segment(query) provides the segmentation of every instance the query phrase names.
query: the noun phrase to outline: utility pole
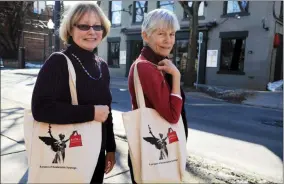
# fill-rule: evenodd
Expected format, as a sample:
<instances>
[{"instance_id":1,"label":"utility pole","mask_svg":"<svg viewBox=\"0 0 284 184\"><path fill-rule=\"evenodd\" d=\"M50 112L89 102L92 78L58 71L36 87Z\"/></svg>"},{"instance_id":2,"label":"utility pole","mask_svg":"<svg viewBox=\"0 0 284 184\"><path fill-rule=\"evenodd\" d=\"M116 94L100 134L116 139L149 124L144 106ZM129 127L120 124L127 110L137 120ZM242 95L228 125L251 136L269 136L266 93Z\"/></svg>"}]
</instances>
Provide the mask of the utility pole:
<instances>
[{"instance_id":1,"label":"utility pole","mask_svg":"<svg viewBox=\"0 0 284 184\"><path fill-rule=\"evenodd\" d=\"M54 31L55 35L54 33L55 37L54 50L56 52L60 50L60 45L59 32L60 20L60 16L61 6L60 1L55 1L55 6L53 14L54 19L53 21L55 24L55 33Z\"/></svg>"}]
</instances>

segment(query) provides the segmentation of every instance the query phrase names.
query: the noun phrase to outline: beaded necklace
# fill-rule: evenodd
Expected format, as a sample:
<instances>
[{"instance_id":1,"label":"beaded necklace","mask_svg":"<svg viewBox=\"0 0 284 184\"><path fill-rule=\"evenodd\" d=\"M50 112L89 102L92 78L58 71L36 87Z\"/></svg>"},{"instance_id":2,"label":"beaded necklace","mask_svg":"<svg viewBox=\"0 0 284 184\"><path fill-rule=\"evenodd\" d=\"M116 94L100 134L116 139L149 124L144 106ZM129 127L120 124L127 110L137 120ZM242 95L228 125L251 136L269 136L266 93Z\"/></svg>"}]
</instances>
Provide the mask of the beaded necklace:
<instances>
[{"instance_id":1,"label":"beaded necklace","mask_svg":"<svg viewBox=\"0 0 284 184\"><path fill-rule=\"evenodd\" d=\"M101 62L97 62L98 64L98 66L100 74L98 78L96 78L90 75L91 74L87 71L78 57L72 53L72 55L79 63L85 72L91 79L96 80L100 80L102 77L101 66Z\"/></svg>"}]
</instances>

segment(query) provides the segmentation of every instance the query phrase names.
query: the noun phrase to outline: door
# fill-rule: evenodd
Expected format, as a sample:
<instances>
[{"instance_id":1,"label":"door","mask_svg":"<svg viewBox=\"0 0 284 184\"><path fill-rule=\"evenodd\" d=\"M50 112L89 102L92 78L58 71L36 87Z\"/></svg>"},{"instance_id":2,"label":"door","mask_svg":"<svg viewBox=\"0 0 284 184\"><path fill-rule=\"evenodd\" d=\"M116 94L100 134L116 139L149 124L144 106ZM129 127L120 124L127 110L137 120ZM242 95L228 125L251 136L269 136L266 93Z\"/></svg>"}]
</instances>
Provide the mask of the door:
<instances>
[{"instance_id":1,"label":"door","mask_svg":"<svg viewBox=\"0 0 284 184\"><path fill-rule=\"evenodd\" d=\"M129 70L132 64L137 58L140 54L143 47L143 41L141 40L131 40L129 44L129 46L127 50L128 53L129 51L129 59L127 59L127 65L126 72L125 76L128 77Z\"/></svg>"},{"instance_id":2,"label":"door","mask_svg":"<svg viewBox=\"0 0 284 184\"><path fill-rule=\"evenodd\" d=\"M277 81L283 79L283 65L282 67L283 61L283 35L281 34L279 34L280 44L277 49L276 52L275 71L274 69L274 81Z\"/></svg>"}]
</instances>

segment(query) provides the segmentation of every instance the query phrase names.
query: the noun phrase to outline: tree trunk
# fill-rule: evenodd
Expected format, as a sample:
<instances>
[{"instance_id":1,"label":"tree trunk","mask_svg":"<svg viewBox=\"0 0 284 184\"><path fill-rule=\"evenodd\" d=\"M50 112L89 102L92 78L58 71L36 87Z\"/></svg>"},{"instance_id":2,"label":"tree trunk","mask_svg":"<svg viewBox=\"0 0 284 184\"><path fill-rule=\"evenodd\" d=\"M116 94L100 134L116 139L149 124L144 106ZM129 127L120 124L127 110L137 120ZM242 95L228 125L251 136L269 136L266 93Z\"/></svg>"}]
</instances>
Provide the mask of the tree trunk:
<instances>
[{"instance_id":1,"label":"tree trunk","mask_svg":"<svg viewBox=\"0 0 284 184\"><path fill-rule=\"evenodd\" d=\"M196 74L195 67L197 51L197 42L198 24L198 10L200 2L201 1L194 1L192 5L192 15L189 15L190 20L189 23L189 30L190 28L189 35L190 33L189 38L188 52L186 69L184 75L184 85L190 87L194 86L194 82L196 81Z\"/></svg>"}]
</instances>

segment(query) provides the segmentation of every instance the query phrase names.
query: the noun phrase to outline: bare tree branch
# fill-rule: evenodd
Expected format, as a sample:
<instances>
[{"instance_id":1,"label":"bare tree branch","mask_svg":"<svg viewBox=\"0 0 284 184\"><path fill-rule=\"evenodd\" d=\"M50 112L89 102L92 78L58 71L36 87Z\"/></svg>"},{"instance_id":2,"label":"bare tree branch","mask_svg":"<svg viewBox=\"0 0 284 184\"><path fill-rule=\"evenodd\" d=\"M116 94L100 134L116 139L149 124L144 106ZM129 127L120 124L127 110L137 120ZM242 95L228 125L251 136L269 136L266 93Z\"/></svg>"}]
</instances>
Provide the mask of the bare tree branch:
<instances>
[{"instance_id":1,"label":"bare tree branch","mask_svg":"<svg viewBox=\"0 0 284 184\"><path fill-rule=\"evenodd\" d=\"M238 3L239 9L240 7L241 12L245 12L245 8L243 8L242 3L241 1L237 1Z\"/></svg>"},{"instance_id":2,"label":"bare tree branch","mask_svg":"<svg viewBox=\"0 0 284 184\"><path fill-rule=\"evenodd\" d=\"M18 50L21 36L21 30L23 29L24 21L26 15L31 9L33 2L34 1L3 1L5 2L0 2L0 25L0 44L1 46L0 51L0 55L4 57L17 57L14 55L9 55L9 53L14 53Z\"/></svg>"},{"instance_id":3,"label":"bare tree branch","mask_svg":"<svg viewBox=\"0 0 284 184\"><path fill-rule=\"evenodd\" d=\"M179 1L180 4L183 8L186 13L191 17L193 13L193 8L192 7L194 6L190 7L188 5L188 1Z\"/></svg>"}]
</instances>

